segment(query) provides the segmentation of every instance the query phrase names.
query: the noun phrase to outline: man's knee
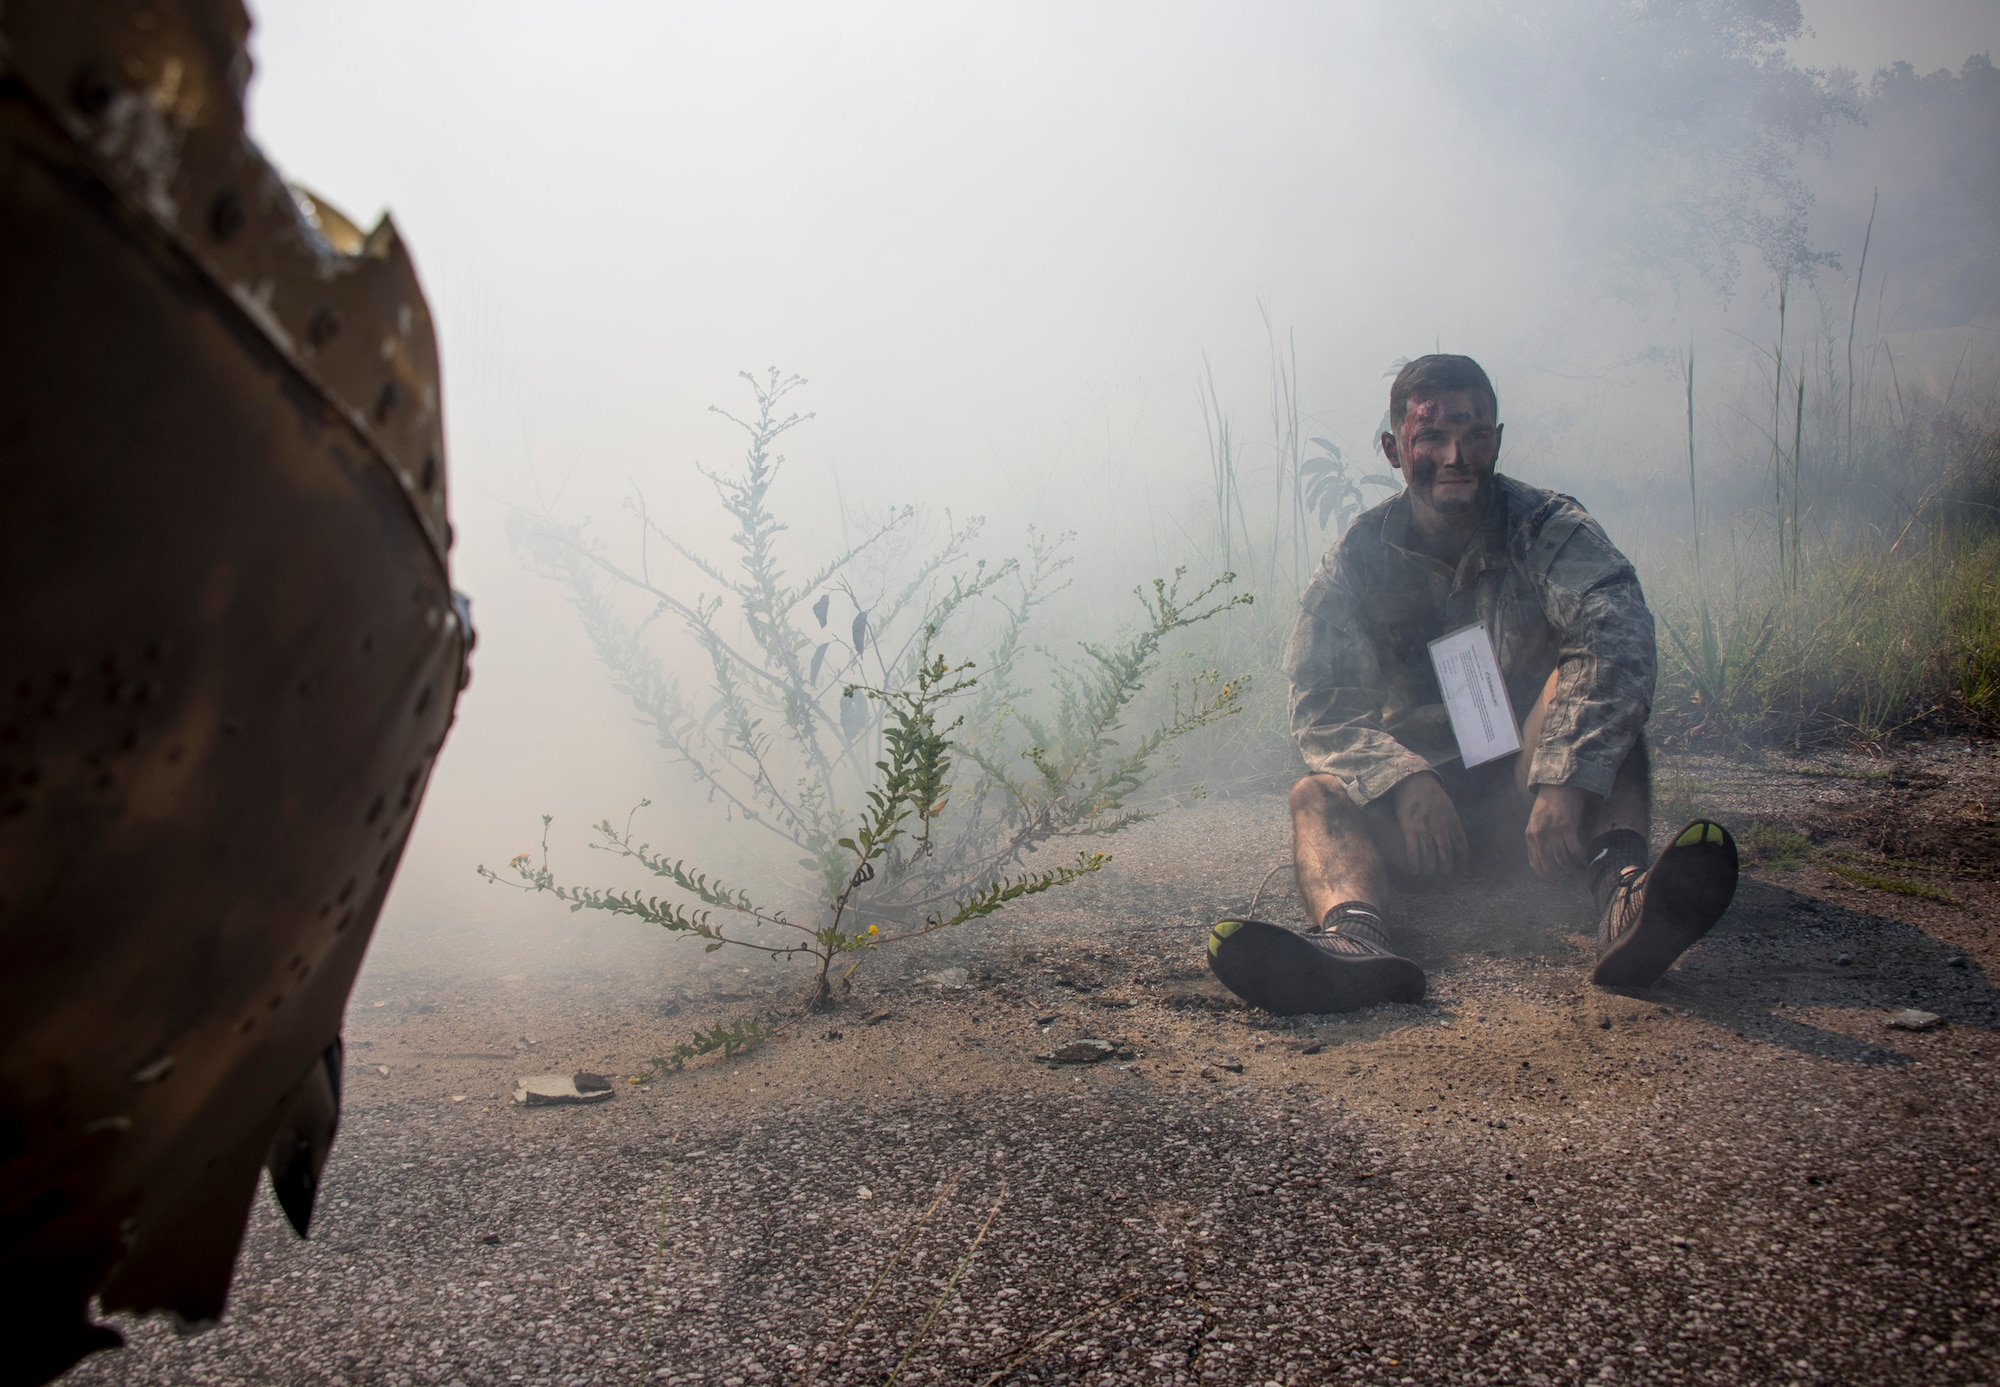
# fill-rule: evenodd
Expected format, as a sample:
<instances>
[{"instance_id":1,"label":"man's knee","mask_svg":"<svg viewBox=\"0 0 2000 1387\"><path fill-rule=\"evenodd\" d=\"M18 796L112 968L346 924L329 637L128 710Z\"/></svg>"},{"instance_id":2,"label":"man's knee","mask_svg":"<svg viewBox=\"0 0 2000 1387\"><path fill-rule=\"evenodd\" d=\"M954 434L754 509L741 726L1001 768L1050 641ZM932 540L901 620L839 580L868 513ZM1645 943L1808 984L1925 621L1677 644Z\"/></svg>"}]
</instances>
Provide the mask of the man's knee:
<instances>
[{"instance_id":1,"label":"man's knee","mask_svg":"<svg viewBox=\"0 0 2000 1387\"><path fill-rule=\"evenodd\" d=\"M1289 794L1289 804L1293 815L1312 814L1323 817L1350 802L1343 783L1338 777L1325 773L1306 776L1295 783Z\"/></svg>"}]
</instances>

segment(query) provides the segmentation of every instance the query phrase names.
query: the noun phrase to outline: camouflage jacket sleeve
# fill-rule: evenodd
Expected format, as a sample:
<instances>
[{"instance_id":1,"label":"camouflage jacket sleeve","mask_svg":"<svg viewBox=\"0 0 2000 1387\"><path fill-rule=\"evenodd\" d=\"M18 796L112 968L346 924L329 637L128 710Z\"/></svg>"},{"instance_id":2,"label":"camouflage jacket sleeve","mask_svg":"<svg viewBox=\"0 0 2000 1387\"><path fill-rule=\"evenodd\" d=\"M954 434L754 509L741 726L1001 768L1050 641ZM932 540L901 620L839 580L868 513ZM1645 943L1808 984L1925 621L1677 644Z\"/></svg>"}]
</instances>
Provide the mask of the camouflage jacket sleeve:
<instances>
[{"instance_id":1,"label":"camouflage jacket sleeve","mask_svg":"<svg viewBox=\"0 0 2000 1387\"><path fill-rule=\"evenodd\" d=\"M1594 519L1568 499L1538 528L1536 547L1552 551L1541 586L1544 617L1558 636L1558 682L1530 769L1530 784L1572 785L1601 796L1609 794L1618 768L1633 747L1648 716L1656 678L1655 626L1635 571Z\"/></svg>"},{"instance_id":2,"label":"camouflage jacket sleeve","mask_svg":"<svg viewBox=\"0 0 2000 1387\"><path fill-rule=\"evenodd\" d=\"M1379 656L1362 623L1359 597L1337 562L1337 549L1308 585L1284 660L1290 683L1290 726L1310 773L1339 776L1352 800L1363 806L1383 796L1407 776L1430 769L1430 763L1383 728L1387 691Z\"/></svg>"}]
</instances>

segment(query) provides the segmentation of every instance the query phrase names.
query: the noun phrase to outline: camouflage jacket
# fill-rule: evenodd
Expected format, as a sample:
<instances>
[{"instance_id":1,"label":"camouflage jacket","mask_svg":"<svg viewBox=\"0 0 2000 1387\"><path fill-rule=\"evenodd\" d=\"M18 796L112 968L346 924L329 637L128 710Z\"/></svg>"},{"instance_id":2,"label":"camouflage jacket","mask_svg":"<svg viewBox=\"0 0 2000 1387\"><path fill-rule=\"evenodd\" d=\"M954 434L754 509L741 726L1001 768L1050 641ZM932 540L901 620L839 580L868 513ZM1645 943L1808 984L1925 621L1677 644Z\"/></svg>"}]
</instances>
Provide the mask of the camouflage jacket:
<instances>
[{"instance_id":1,"label":"camouflage jacket","mask_svg":"<svg viewBox=\"0 0 2000 1387\"><path fill-rule=\"evenodd\" d=\"M1553 669L1561 672L1539 745L1533 748L1529 783L1572 785L1605 796L1648 715L1656 673L1654 621L1633 568L1576 500L1496 474L1481 526L1456 569L1409 547L1411 520L1407 495L1398 495L1361 515L1328 553L1305 592L1286 655L1292 730L1311 772L1336 774L1358 805L1380 798L1407 776L1459 758L1427 645L1433 638L1477 622L1490 636L1517 720L1525 716Z\"/></svg>"}]
</instances>

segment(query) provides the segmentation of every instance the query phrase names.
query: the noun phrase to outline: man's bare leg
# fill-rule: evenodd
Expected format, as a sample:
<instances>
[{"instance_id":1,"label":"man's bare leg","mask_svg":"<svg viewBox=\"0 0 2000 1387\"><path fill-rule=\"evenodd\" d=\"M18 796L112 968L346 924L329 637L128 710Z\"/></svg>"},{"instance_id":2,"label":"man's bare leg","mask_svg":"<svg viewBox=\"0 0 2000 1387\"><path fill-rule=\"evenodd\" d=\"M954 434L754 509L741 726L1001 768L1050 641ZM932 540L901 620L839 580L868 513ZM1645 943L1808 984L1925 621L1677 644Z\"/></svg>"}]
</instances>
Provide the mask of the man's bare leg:
<instances>
[{"instance_id":1,"label":"man's bare leg","mask_svg":"<svg viewBox=\"0 0 2000 1387\"><path fill-rule=\"evenodd\" d=\"M1359 900L1383 910L1389 903L1389 885L1382 843L1378 845L1367 814L1350 799L1341 781L1331 774L1316 774L1297 781L1290 794L1296 884L1306 916L1317 926L1336 905Z\"/></svg>"},{"instance_id":2,"label":"man's bare leg","mask_svg":"<svg viewBox=\"0 0 2000 1387\"><path fill-rule=\"evenodd\" d=\"M1377 838L1382 829L1350 801L1338 777L1317 774L1300 781L1292 791L1297 879L1303 902L1316 927L1339 905L1356 904L1337 918L1338 930L1299 931L1260 920L1225 919L1212 926L1208 942L1208 963L1218 979L1244 1000L1280 1015L1348 1011L1389 1002L1415 1002L1423 997L1426 983L1420 967L1390 950L1379 912L1387 896L1386 845Z\"/></svg>"},{"instance_id":3,"label":"man's bare leg","mask_svg":"<svg viewBox=\"0 0 2000 1387\"><path fill-rule=\"evenodd\" d=\"M1622 762L1609 795L1591 807L1584 820L1588 874L1601 911L1598 960L1591 979L1599 985L1626 988L1649 986L1720 918L1733 898L1738 870L1736 846L1725 828L1702 819L1685 826L1658 860L1649 862L1651 781L1648 749L1641 739ZM1516 783L1527 796L1531 749L1538 744L1557 681L1553 673L1523 724L1523 751L1516 765Z\"/></svg>"},{"instance_id":4,"label":"man's bare leg","mask_svg":"<svg viewBox=\"0 0 2000 1387\"><path fill-rule=\"evenodd\" d=\"M1628 829L1650 840L1651 775L1647 749L1641 740L1620 766L1610 795L1593 806L1586 820L1585 841L1615 830ZM1552 672L1522 723L1521 737L1523 750L1518 754L1515 767L1515 782L1525 796L1532 796L1533 790L1528 783L1534 748L1538 746L1558 680L1558 672Z\"/></svg>"}]
</instances>

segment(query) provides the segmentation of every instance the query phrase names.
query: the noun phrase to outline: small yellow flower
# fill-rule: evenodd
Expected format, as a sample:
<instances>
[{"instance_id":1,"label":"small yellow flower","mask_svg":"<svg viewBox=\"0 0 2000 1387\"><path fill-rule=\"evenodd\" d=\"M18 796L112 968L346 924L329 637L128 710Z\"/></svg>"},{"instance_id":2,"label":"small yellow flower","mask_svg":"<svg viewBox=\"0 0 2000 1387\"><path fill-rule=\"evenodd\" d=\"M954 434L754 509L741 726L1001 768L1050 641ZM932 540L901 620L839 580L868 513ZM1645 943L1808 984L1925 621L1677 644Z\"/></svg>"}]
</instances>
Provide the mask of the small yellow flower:
<instances>
[{"instance_id":1,"label":"small yellow flower","mask_svg":"<svg viewBox=\"0 0 2000 1387\"><path fill-rule=\"evenodd\" d=\"M867 932L872 936L877 935L879 931L878 927L874 925L870 925Z\"/></svg>"}]
</instances>

